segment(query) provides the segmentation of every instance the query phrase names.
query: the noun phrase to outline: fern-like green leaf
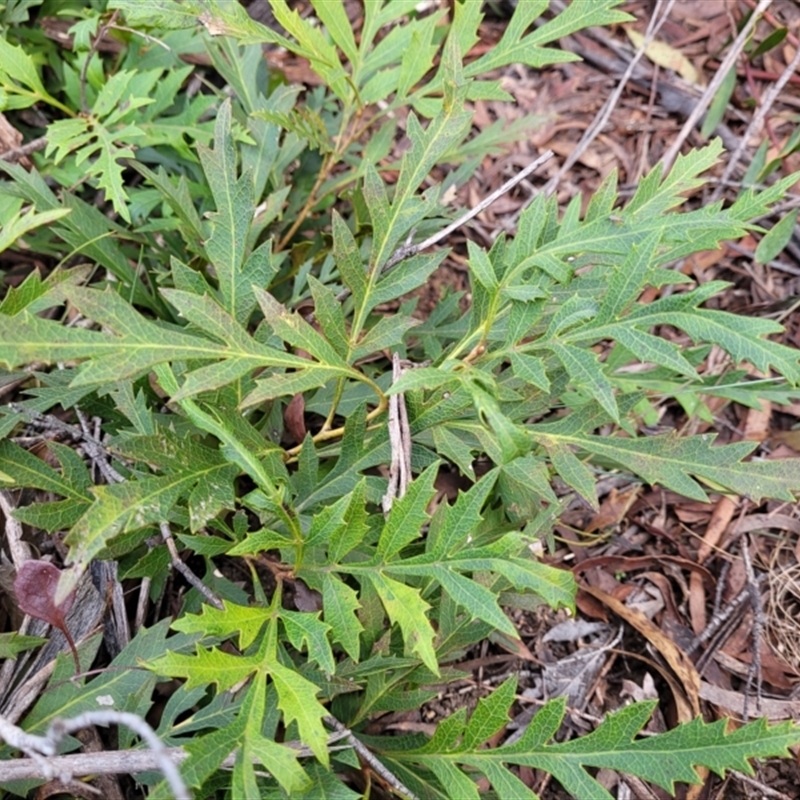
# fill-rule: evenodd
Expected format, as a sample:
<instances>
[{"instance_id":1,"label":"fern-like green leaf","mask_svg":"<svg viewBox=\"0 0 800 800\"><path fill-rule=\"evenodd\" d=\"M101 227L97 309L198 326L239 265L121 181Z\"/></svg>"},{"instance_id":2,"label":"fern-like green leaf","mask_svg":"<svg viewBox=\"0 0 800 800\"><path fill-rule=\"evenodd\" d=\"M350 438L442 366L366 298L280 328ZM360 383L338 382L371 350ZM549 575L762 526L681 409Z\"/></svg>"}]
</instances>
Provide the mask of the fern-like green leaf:
<instances>
[{"instance_id":1,"label":"fern-like green leaf","mask_svg":"<svg viewBox=\"0 0 800 800\"><path fill-rule=\"evenodd\" d=\"M770 727L763 718L727 734L725 719L708 725L699 718L656 736L636 738L652 713L655 702L636 703L608 716L594 732L575 740L559 743L551 741L565 714L565 700L551 700L535 716L521 737L512 743L491 749L482 749L482 743L507 722L509 709L514 700L517 681L510 679L488 698L481 701L467 724L463 718L449 728L449 737L434 736L424 747L408 750L384 745L382 756L390 764L403 768L402 774L417 770L419 788L429 781L434 787L439 785L438 776L452 775L452 768L467 769L469 775L481 774L487 777L500 800L536 796L507 770L509 766L525 766L552 774L573 797L611 800L612 796L587 772L587 768L607 768L644 778L674 794L676 782L700 783L697 767L705 767L722 776L728 769L753 774L748 759L773 756L786 756L789 747L800 743L800 728L789 722ZM449 786L438 787L449 798L456 798ZM446 770L441 767L442 762L450 765Z\"/></svg>"},{"instance_id":2,"label":"fern-like green leaf","mask_svg":"<svg viewBox=\"0 0 800 800\"><path fill-rule=\"evenodd\" d=\"M321 720L328 714L317 698L319 688L293 670L278 663L272 663L268 669L278 693L278 706L283 713L287 724L296 722L303 742L307 745L322 764L327 766L330 759L327 746L327 734Z\"/></svg>"},{"instance_id":3,"label":"fern-like green leaf","mask_svg":"<svg viewBox=\"0 0 800 800\"><path fill-rule=\"evenodd\" d=\"M725 489L760 502L764 497L792 501L795 493L800 492L800 459L785 459L742 463L742 459L755 449L755 443L745 442L713 447L714 435L680 437L674 434L632 439L596 436L578 433L571 435L545 435L540 441L550 449L553 444L572 445L619 464L653 484L660 485L693 499L708 501L706 493L693 477L699 478L715 489Z\"/></svg>"},{"instance_id":4,"label":"fern-like green leaf","mask_svg":"<svg viewBox=\"0 0 800 800\"><path fill-rule=\"evenodd\" d=\"M375 569L368 572L366 576L374 587L392 623L399 625L408 651L417 654L428 669L435 674L440 674L433 644L435 632L427 616L431 606L422 599L418 590L392 579Z\"/></svg>"},{"instance_id":5,"label":"fern-like green leaf","mask_svg":"<svg viewBox=\"0 0 800 800\"><path fill-rule=\"evenodd\" d=\"M520 4L506 29L500 42L482 57L469 65L466 71L467 76L474 76L488 72L508 64L520 62L532 67L541 67L549 64L575 60L576 56L572 53L542 47L542 45L556 40L588 25L605 25L630 21L631 17L626 13L612 10L615 6L620 5L620 0L604 0L600 2L571 4L553 20L536 28L531 33L524 35L532 22L548 8L548 0L529 0Z\"/></svg>"}]
</instances>

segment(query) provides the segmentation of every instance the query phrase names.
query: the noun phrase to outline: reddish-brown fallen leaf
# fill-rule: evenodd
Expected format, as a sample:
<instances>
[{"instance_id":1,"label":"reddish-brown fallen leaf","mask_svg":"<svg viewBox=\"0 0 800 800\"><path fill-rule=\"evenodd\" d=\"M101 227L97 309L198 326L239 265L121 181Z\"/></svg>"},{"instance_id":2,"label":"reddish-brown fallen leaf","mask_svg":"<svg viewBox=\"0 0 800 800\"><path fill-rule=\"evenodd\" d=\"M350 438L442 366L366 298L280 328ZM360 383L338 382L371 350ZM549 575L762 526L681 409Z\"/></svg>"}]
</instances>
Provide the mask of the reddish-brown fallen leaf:
<instances>
[{"instance_id":1,"label":"reddish-brown fallen leaf","mask_svg":"<svg viewBox=\"0 0 800 800\"><path fill-rule=\"evenodd\" d=\"M287 406L284 412L284 422L287 430L296 444L302 443L306 435L306 429L304 416L305 408L304 397L302 393L296 393Z\"/></svg>"},{"instance_id":2,"label":"reddish-brown fallen leaf","mask_svg":"<svg viewBox=\"0 0 800 800\"><path fill-rule=\"evenodd\" d=\"M66 617L75 600L75 589L71 592L58 604L54 601L62 571L47 561L28 560L19 569L14 581L14 590L20 610L33 617L44 621L61 631L64 635L72 652L77 672L80 673L80 663L76 647L66 623Z\"/></svg>"},{"instance_id":3,"label":"reddish-brown fallen leaf","mask_svg":"<svg viewBox=\"0 0 800 800\"><path fill-rule=\"evenodd\" d=\"M61 604L56 605L54 599L61 573L59 569L49 562L30 560L24 563L17 573L14 583L14 589L20 610L33 617L43 620L60 629L64 626L64 620L74 601L75 595L74 591L67 596Z\"/></svg>"}]
</instances>

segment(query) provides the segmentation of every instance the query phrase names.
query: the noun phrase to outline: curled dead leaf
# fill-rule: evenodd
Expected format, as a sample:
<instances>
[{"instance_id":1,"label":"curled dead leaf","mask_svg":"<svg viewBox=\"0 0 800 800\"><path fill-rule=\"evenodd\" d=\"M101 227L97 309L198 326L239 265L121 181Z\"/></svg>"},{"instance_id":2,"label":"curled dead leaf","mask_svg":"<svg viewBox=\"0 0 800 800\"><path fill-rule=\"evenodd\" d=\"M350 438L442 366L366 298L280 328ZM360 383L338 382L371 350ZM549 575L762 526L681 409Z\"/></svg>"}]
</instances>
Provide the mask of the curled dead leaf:
<instances>
[{"instance_id":1,"label":"curled dead leaf","mask_svg":"<svg viewBox=\"0 0 800 800\"><path fill-rule=\"evenodd\" d=\"M663 656L678 679L688 700L691 713L689 719L681 719L682 723L690 720L691 716L700 716L699 694L700 677L692 662L678 646L640 611L630 608L615 598L599 589L584 585L581 589L594 597L627 622L646 638Z\"/></svg>"}]
</instances>

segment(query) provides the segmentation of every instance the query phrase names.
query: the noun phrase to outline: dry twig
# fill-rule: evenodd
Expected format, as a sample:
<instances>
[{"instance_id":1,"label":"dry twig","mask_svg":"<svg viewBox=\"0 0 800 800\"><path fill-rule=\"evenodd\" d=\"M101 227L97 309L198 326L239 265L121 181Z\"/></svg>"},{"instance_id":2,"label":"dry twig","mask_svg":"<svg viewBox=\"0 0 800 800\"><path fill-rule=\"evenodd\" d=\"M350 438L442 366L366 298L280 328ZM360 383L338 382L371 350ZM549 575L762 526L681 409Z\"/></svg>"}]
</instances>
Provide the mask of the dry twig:
<instances>
[{"instance_id":1,"label":"dry twig","mask_svg":"<svg viewBox=\"0 0 800 800\"><path fill-rule=\"evenodd\" d=\"M30 735L0 715L0 737L13 748L21 750L26 753L39 770L36 777L57 778L67 785L72 779L72 773L65 770L57 771L50 759L55 755L64 737L78 730L96 725L123 725L128 727L144 740L149 747L157 767L165 777L176 800L191 800L191 795L167 749L147 722L137 715L127 712L103 710L86 712L70 719L55 719L44 736ZM2 780L12 780L7 769L7 765L3 765ZM101 753L91 753L89 758L96 759Z\"/></svg>"},{"instance_id":2,"label":"dry twig","mask_svg":"<svg viewBox=\"0 0 800 800\"><path fill-rule=\"evenodd\" d=\"M730 155L722 176L711 197L711 202L718 200L722 193L725 186L732 176L748 143L756 132L760 129L761 125L786 84L800 66L800 47L798 47L793 58L778 79L765 94L759 107L741 138L735 151Z\"/></svg>"},{"instance_id":3,"label":"dry twig","mask_svg":"<svg viewBox=\"0 0 800 800\"><path fill-rule=\"evenodd\" d=\"M63 421L51 414L45 414L14 403L9 403L9 408L25 416L35 426L43 431L56 431L67 435L75 441L80 441L85 453L109 483L120 483L126 479L108 462L112 455L101 440L95 437L89 426L88 422L82 412L76 409L80 427Z\"/></svg>"},{"instance_id":4,"label":"dry twig","mask_svg":"<svg viewBox=\"0 0 800 800\"><path fill-rule=\"evenodd\" d=\"M58 775L86 776L91 775L133 774L157 770L159 767L156 753L148 748L122 751L105 751L93 753L79 753L48 757L45 762L47 766L43 768L38 758L15 759L3 762L0 768L0 776L5 781L45 779L49 773L45 770L55 771ZM164 749L164 754L177 766L189 757L189 753L182 747L169 747ZM333 733L328 740L328 752L352 748L349 744L343 747L332 746L347 736L343 733ZM297 751L298 757L313 757L313 752L298 742L287 742L283 744ZM237 758L237 752L233 752L220 763L220 769L233 769ZM4 719L0 716L0 739L2 735Z\"/></svg>"},{"instance_id":5,"label":"dry twig","mask_svg":"<svg viewBox=\"0 0 800 800\"><path fill-rule=\"evenodd\" d=\"M787 794L773 789L764 783L735 770L731 770L731 775L743 783L760 791L762 798L773 798L773 800L792 800Z\"/></svg>"},{"instance_id":6,"label":"dry twig","mask_svg":"<svg viewBox=\"0 0 800 800\"><path fill-rule=\"evenodd\" d=\"M219 610L224 610L223 604L220 598L198 578L186 564L181 559L167 522L161 522L160 527L161 535L167 546L173 567L183 575L189 583L203 595L209 602L212 605Z\"/></svg>"},{"instance_id":7,"label":"dry twig","mask_svg":"<svg viewBox=\"0 0 800 800\"><path fill-rule=\"evenodd\" d=\"M399 795L407 800L419 800L419 798L388 770L366 746L348 729L334 717L329 716L325 718L327 724L334 728L353 748L356 752L370 767L380 777Z\"/></svg>"},{"instance_id":8,"label":"dry twig","mask_svg":"<svg viewBox=\"0 0 800 800\"><path fill-rule=\"evenodd\" d=\"M703 644L711 639L734 614L741 609L747 599L748 595L747 589L744 589L729 603L727 607L714 616L705 629L698 635L693 640L685 649L686 656L690 656ZM698 661L698 670L701 670L701 665Z\"/></svg>"},{"instance_id":9,"label":"dry twig","mask_svg":"<svg viewBox=\"0 0 800 800\"><path fill-rule=\"evenodd\" d=\"M389 416L388 425L391 447L391 454L390 475L387 490L382 500L382 506L384 513L388 515L392 507L394 500L402 498L405 494L412 477L411 466L411 435L404 395L400 393L396 393L389 398ZM393 383L399 381L405 370L398 353L393 353Z\"/></svg>"},{"instance_id":10,"label":"dry twig","mask_svg":"<svg viewBox=\"0 0 800 800\"><path fill-rule=\"evenodd\" d=\"M47 145L47 137L43 136L37 138L26 144L18 147L12 148L0 153L0 160L11 162L16 162L33 153L44 149Z\"/></svg>"},{"instance_id":11,"label":"dry twig","mask_svg":"<svg viewBox=\"0 0 800 800\"><path fill-rule=\"evenodd\" d=\"M718 91L727 74L741 54L760 17L771 4L772 0L760 0L758 5L742 28L719 67L681 129L662 159L666 172L671 168L683 144L705 112Z\"/></svg>"},{"instance_id":12,"label":"dry twig","mask_svg":"<svg viewBox=\"0 0 800 800\"><path fill-rule=\"evenodd\" d=\"M119 13L119 8L112 13L109 20L101 27L92 43L81 70L79 84L80 82L80 91L81 109L84 114L88 114L89 110L87 102L86 91L87 76L89 65L93 57L98 50L100 44L105 37L110 27L114 25Z\"/></svg>"},{"instance_id":13,"label":"dry twig","mask_svg":"<svg viewBox=\"0 0 800 800\"><path fill-rule=\"evenodd\" d=\"M760 712L761 708L762 686L762 669L760 652L762 636L766 623L761 596L760 587L755 575L749 551L749 537L744 536L742 540L741 549L746 579L746 589L753 613L753 622L751 634L752 640L752 658L748 669L747 680L744 692L745 702L743 712L744 723L748 721L748 703L754 679L756 687L756 708Z\"/></svg>"},{"instance_id":14,"label":"dry twig","mask_svg":"<svg viewBox=\"0 0 800 800\"><path fill-rule=\"evenodd\" d=\"M400 248L387 262L383 269L385 271L391 268L401 261L418 253L432 246L446 237L451 233L464 225L491 205L498 199L510 191L537 169L554 156L553 150L547 150L519 173L511 178L458 219L440 231L418 244Z\"/></svg>"}]
</instances>

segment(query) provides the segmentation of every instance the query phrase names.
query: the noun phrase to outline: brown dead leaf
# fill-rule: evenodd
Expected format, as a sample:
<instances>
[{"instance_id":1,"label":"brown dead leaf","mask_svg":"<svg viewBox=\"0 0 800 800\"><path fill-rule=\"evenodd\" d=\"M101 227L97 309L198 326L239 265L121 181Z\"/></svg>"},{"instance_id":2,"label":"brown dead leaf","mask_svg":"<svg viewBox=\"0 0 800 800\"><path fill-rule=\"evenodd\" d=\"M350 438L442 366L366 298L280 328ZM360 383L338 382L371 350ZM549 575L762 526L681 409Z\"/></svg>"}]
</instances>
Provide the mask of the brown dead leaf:
<instances>
[{"instance_id":1,"label":"brown dead leaf","mask_svg":"<svg viewBox=\"0 0 800 800\"><path fill-rule=\"evenodd\" d=\"M710 268L717 265L727 254L725 249L721 248L716 250L703 252L694 254L687 257L684 272L692 274L701 280L704 280L704 273Z\"/></svg>"},{"instance_id":2,"label":"brown dead leaf","mask_svg":"<svg viewBox=\"0 0 800 800\"><path fill-rule=\"evenodd\" d=\"M601 503L599 508L584 529L586 533L590 533L618 525L623 519L641 491L641 484L622 492L613 487Z\"/></svg>"},{"instance_id":3,"label":"brown dead leaf","mask_svg":"<svg viewBox=\"0 0 800 800\"><path fill-rule=\"evenodd\" d=\"M736 500L726 496L722 496L715 506L710 520L698 551L697 559L700 564L704 563L710 555L718 546L733 517L736 510ZM692 627L697 636L707 627L706 598L704 586L697 573L692 573L690 580L689 608Z\"/></svg>"},{"instance_id":4,"label":"brown dead leaf","mask_svg":"<svg viewBox=\"0 0 800 800\"><path fill-rule=\"evenodd\" d=\"M603 604L590 594L579 588L576 597L576 607L583 615L592 619L599 619L605 622L609 622L609 617Z\"/></svg>"},{"instance_id":5,"label":"brown dead leaf","mask_svg":"<svg viewBox=\"0 0 800 800\"><path fill-rule=\"evenodd\" d=\"M304 416L305 408L304 398L302 393L296 393L284 410L284 422L287 430L296 444L302 443L306 435L306 429Z\"/></svg>"},{"instance_id":6,"label":"brown dead leaf","mask_svg":"<svg viewBox=\"0 0 800 800\"><path fill-rule=\"evenodd\" d=\"M321 85L323 81L311 68L309 62L304 58L298 57L281 50L269 50L266 55L267 62L270 67L283 73L287 81L291 84L299 83L311 86Z\"/></svg>"},{"instance_id":7,"label":"brown dead leaf","mask_svg":"<svg viewBox=\"0 0 800 800\"><path fill-rule=\"evenodd\" d=\"M777 659L768 647L762 647L760 651L762 675L764 681L774 687L788 691L794 688L795 683L786 676L791 675L796 679L798 675L797 669ZM749 673L752 654L748 651L740 651L733 655L726 644L724 649L714 654L714 658L720 666L741 678L746 678ZM747 620L748 633L752 633L752 620ZM753 639L750 635L749 640Z\"/></svg>"},{"instance_id":8,"label":"brown dead leaf","mask_svg":"<svg viewBox=\"0 0 800 800\"><path fill-rule=\"evenodd\" d=\"M709 587L713 587L715 582L711 573L704 567L688 559L667 554L631 557L625 556L598 556L587 559L574 567L572 571L577 575L596 567L603 567L609 572L633 572L644 569L650 569L668 563L673 564L679 568L691 571L699 574Z\"/></svg>"},{"instance_id":9,"label":"brown dead leaf","mask_svg":"<svg viewBox=\"0 0 800 800\"><path fill-rule=\"evenodd\" d=\"M769 435L770 422L772 414L772 404L768 401L764 400L760 402L760 409L750 408L748 410L742 432L742 440L749 441L763 442Z\"/></svg>"},{"instance_id":10,"label":"brown dead leaf","mask_svg":"<svg viewBox=\"0 0 800 800\"><path fill-rule=\"evenodd\" d=\"M722 496L715 506L701 544L698 550L697 559L700 564L704 563L719 544L732 519L737 507L736 500L727 496Z\"/></svg>"},{"instance_id":11,"label":"brown dead leaf","mask_svg":"<svg viewBox=\"0 0 800 800\"><path fill-rule=\"evenodd\" d=\"M0 154L15 149L21 146L23 139L22 133L15 128L7 119L3 114L0 114ZM31 163L27 156L19 159L20 165L26 168L30 168Z\"/></svg>"},{"instance_id":12,"label":"brown dead leaf","mask_svg":"<svg viewBox=\"0 0 800 800\"><path fill-rule=\"evenodd\" d=\"M541 663L531 652L527 646L520 639L516 639L500 632L496 632L489 637L493 643L499 646L508 652L526 661L536 663Z\"/></svg>"},{"instance_id":13,"label":"brown dead leaf","mask_svg":"<svg viewBox=\"0 0 800 800\"><path fill-rule=\"evenodd\" d=\"M681 649L641 612L630 608L615 598L599 589L583 585L582 589L605 605L618 616L625 620L648 640L666 660L682 687L684 694L684 701L679 701L676 694L676 703L680 722L687 722L700 714L699 697L700 677L693 664Z\"/></svg>"},{"instance_id":14,"label":"brown dead leaf","mask_svg":"<svg viewBox=\"0 0 800 800\"><path fill-rule=\"evenodd\" d=\"M796 452L800 452L800 429L794 430L782 431L780 430L771 432L770 436L771 442L780 443L786 445Z\"/></svg>"},{"instance_id":15,"label":"brown dead leaf","mask_svg":"<svg viewBox=\"0 0 800 800\"><path fill-rule=\"evenodd\" d=\"M602 176L607 175L616 165L614 154L609 151L599 152L598 148L591 147L582 154L578 160L583 165L595 170ZM567 157L571 155L576 146L576 142L567 142L551 141L548 146L559 156Z\"/></svg>"},{"instance_id":16,"label":"brown dead leaf","mask_svg":"<svg viewBox=\"0 0 800 800\"><path fill-rule=\"evenodd\" d=\"M785 514L765 514L751 514L737 521L732 531L737 535L758 530L771 529L788 531L800 535L800 519L795 518Z\"/></svg>"}]
</instances>

